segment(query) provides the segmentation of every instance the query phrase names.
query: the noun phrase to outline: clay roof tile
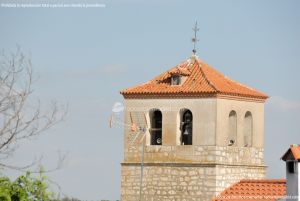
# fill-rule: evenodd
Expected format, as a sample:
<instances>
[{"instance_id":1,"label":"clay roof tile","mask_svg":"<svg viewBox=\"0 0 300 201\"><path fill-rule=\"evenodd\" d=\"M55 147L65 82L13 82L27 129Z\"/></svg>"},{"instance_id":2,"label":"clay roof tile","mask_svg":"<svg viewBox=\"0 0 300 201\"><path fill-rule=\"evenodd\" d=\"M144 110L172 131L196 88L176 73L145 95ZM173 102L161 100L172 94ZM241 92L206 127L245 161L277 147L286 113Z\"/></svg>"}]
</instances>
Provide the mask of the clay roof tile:
<instances>
[{"instance_id":1,"label":"clay roof tile","mask_svg":"<svg viewBox=\"0 0 300 201\"><path fill-rule=\"evenodd\" d=\"M224 190L218 197L213 199L213 201L220 201L224 200L231 201L253 201L257 200L264 201L275 201L280 198L286 196L286 181L284 180L278 179L272 180L242 180L239 182ZM247 186L246 188L244 187Z\"/></svg>"},{"instance_id":2,"label":"clay roof tile","mask_svg":"<svg viewBox=\"0 0 300 201\"><path fill-rule=\"evenodd\" d=\"M195 59L190 59L182 63L159 75L153 79L145 83L126 89L120 92L125 96L128 95L136 95L147 94L151 95L162 94L194 94L203 95L208 94L238 96L243 97L254 98L264 100L268 98L267 95L230 79L197 58L193 58ZM184 82L180 85L171 85L171 77L174 75L180 75L186 78Z\"/></svg>"}]
</instances>

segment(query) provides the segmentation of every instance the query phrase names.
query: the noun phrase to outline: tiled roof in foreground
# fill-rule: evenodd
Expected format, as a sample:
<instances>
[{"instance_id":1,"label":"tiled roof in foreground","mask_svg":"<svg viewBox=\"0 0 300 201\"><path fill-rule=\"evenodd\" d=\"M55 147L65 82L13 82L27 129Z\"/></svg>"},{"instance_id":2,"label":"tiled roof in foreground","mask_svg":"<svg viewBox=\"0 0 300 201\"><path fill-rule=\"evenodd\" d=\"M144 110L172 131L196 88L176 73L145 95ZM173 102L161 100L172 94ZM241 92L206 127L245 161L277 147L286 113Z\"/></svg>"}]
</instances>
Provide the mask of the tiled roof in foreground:
<instances>
[{"instance_id":1,"label":"tiled roof in foreground","mask_svg":"<svg viewBox=\"0 0 300 201\"><path fill-rule=\"evenodd\" d=\"M286 180L281 179L271 180L273 179L269 179L265 180L242 180L239 182L226 189L215 199L212 200L214 201L275 201L285 196L286 196Z\"/></svg>"},{"instance_id":2,"label":"tiled roof in foreground","mask_svg":"<svg viewBox=\"0 0 300 201\"><path fill-rule=\"evenodd\" d=\"M185 95L193 95L206 96L217 95L234 96L258 99L264 100L268 98L267 95L252 88L246 86L230 79L200 60L196 56L192 56L191 58L165 72L151 80L145 83L126 89L121 92L125 97L129 95L174 95L178 94ZM174 75L180 75L184 77L184 82L180 85L171 85L171 77Z\"/></svg>"}]
</instances>

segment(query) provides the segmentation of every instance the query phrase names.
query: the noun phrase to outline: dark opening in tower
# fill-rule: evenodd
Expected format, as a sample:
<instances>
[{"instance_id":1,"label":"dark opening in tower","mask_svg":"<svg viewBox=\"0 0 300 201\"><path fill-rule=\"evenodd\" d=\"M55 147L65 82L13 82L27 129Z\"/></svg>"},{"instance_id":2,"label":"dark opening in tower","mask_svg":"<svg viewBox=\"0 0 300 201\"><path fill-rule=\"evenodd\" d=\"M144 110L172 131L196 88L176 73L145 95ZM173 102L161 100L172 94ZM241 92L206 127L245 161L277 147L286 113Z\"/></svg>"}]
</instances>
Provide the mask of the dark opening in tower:
<instances>
[{"instance_id":1,"label":"dark opening in tower","mask_svg":"<svg viewBox=\"0 0 300 201\"><path fill-rule=\"evenodd\" d=\"M155 110L152 112L151 119L151 127L150 131L151 135L151 145L162 145L162 114L160 110Z\"/></svg>"},{"instance_id":2,"label":"dark opening in tower","mask_svg":"<svg viewBox=\"0 0 300 201\"><path fill-rule=\"evenodd\" d=\"M189 110L185 110L182 115L181 128L181 144L184 145L192 145L192 141L193 129L192 125L193 121L193 116L191 111Z\"/></svg>"}]
</instances>

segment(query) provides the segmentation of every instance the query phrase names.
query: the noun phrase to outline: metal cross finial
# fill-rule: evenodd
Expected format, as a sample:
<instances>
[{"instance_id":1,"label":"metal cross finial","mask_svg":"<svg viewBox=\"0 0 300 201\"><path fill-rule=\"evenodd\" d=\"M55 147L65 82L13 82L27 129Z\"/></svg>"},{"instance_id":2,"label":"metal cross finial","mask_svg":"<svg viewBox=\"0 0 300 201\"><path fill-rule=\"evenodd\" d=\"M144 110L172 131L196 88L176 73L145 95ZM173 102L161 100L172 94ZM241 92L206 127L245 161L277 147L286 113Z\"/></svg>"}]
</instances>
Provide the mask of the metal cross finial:
<instances>
[{"instance_id":1,"label":"metal cross finial","mask_svg":"<svg viewBox=\"0 0 300 201\"><path fill-rule=\"evenodd\" d=\"M197 22L196 20L195 27L193 28L194 32L194 38L193 36L192 41L194 45L194 47L192 51L195 56L196 54L196 44L199 40L197 38L197 33L199 30L199 28L197 26Z\"/></svg>"}]
</instances>

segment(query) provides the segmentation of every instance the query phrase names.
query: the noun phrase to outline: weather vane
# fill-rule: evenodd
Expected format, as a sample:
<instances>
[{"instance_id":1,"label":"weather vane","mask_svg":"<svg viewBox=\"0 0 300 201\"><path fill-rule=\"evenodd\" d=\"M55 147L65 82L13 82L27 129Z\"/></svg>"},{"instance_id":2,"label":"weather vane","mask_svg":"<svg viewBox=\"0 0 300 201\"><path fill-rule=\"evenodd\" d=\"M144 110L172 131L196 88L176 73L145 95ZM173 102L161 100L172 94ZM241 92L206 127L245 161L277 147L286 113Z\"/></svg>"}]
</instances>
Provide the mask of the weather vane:
<instances>
[{"instance_id":1,"label":"weather vane","mask_svg":"<svg viewBox=\"0 0 300 201\"><path fill-rule=\"evenodd\" d=\"M192 40L194 47L192 51L195 56L196 54L196 44L199 40L197 38L197 33L199 30L199 28L197 26L197 22L196 20L195 27L193 28L194 34L194 38L193 36Z\"/></svg>"}]
</instances>

